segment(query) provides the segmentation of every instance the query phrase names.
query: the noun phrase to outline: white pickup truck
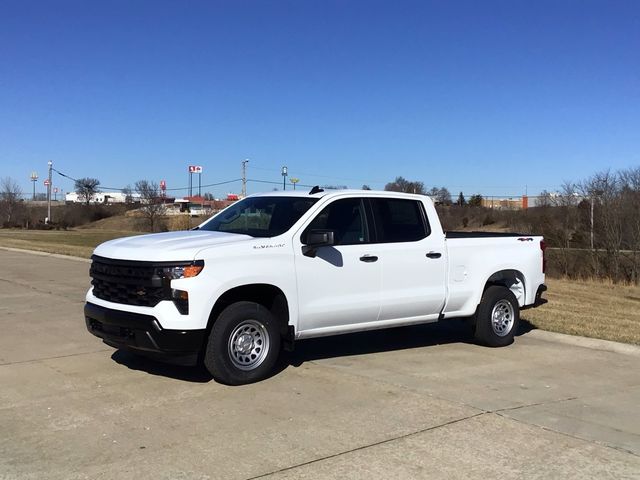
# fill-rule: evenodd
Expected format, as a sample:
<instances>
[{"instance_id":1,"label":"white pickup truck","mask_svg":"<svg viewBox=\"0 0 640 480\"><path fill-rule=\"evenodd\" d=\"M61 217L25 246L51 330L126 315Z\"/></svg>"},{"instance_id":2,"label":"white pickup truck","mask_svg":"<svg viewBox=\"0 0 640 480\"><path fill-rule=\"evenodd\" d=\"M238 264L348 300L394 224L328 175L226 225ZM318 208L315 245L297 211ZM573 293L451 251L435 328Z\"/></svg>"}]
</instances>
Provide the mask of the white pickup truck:
<instances>
[{"instance_id":1,"label":"white pickup truck","mask_svg":"<svg viewBox=\"0 0 640 480\"><path fill-rule=\"evenodd\" d=\"M455 317L471 318L477 341L491 347L511 344L518 325L520 308L543 304L545 259L543 238L513 234L471 233L444 233L432 202L427 196L377 191L325 191L316 187L309 192L275 192L250 196L226 208L193 230L136 236L109 241L96 247L90 271L93 285L86 295L85 317L88 330L109 345L183 364L202 362L219 383L244 384L266 378L274 366L282 347L292 348L294 340L437 321Z\"/></svg>"}]
</instances>

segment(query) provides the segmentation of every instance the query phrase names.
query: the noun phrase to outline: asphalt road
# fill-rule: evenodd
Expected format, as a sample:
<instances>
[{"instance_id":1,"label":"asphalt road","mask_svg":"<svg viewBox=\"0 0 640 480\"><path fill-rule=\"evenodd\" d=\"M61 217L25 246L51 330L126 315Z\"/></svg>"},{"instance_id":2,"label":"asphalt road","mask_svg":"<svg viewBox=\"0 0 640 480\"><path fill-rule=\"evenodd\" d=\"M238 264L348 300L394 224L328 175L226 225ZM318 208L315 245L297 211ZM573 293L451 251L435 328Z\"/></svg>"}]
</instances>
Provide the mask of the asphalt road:
<instances>
[{"instance_id":1,"label":"asphalt road","mask_svg":"<svg viewBox=\"0 0 640 480\"><path fill-rule=\"evenodd\" d=\"M510 348L489 349L472 344L462 323L422 326L300 342L279 373L264 382L240 388L217 385L203 370L167 366L113 350L86 332L82 312L84 293L88 285L88 262L0 250L0 479L31 479L132 478L140 479L363 478L399 479L420 478L640 478L640 356L602 351L545 340L533 333L521 334Z\"/></svg>"}]
</instances>

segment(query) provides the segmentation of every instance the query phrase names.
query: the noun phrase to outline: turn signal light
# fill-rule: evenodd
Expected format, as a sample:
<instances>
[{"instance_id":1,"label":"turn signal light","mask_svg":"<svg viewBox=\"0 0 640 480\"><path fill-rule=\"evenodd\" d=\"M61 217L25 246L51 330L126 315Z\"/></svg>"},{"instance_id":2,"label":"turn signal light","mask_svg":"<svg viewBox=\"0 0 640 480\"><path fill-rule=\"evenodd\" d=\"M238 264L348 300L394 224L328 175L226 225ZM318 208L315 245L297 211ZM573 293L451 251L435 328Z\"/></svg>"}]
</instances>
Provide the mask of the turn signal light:
<instances>
[{"instance_id":1,"label":"turn signal light","mask_svg":"<svg viewBox=\"0 0 640 480\"><path fill-rule=\"evenodd\" d=\"M185 315L189 314L189 299L188 292L186 291L176 289L172 289L172 298L174 303L180 314Z\"/></svg>"},{"instance_id":2,"label":"turn signal light","mask_svg":"<svg viewBox=\"0 0 640 480\"><path fill-rule=\"evenodd\" d=\"M203 269L203 265L191 265L189 266L185 266L183 272L183 278L188 278L197 276L202 270Z\"/></svg>"}]
</instances>

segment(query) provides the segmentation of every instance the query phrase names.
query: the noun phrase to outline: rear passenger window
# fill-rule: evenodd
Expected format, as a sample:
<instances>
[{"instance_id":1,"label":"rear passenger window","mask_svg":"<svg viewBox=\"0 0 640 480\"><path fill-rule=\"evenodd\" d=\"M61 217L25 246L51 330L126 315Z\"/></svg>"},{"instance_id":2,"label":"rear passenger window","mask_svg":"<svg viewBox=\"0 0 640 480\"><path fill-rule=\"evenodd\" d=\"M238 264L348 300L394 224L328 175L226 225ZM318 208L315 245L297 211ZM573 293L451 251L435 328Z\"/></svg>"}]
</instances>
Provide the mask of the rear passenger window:
<instances>
[{"instance_id":1,"label":"rear passenger window","mask_svg":"<svg viewBox=\"0 0 640 480\"><path fill-rule=\"evenodd\" d=\"M430 229L423 212L423 208L420 201L400 199L377 199L373 198L371 200L378 237L377 241L382 243L403 242L409 242L421 240L430 234Z\"/></svg>"}]
</instances>

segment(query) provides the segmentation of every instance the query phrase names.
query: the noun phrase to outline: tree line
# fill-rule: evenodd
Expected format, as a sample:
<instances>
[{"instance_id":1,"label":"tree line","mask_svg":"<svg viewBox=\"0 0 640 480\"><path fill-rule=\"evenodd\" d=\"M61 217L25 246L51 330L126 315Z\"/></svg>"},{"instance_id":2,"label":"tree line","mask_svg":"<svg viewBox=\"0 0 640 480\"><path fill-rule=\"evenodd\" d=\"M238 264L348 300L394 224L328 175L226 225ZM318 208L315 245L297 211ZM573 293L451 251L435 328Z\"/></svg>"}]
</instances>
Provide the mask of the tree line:
<instances>
[{"instance_id":1,"label":"tree line","mask_svg":"<svg viewBox=\"0 0 640 480\"><path fill-rule=\"evenodd\" d=\"M429 195L435 200L444 228L448 230L463 229L498 229L515 231L525 234L544 235L549 251L551 273L571 277L590 277L640 283L640 166L618 171L605 170L579 181L565 181L558 192L542 191L535 206L522 210L501 210L482 207L482 195L476 194L467 199L461 191L454 202L451 193L444 187L426 189L423 182L398 177L385 185L385 190ZM22 192L16 182L10 178L1 178L0 183L0 226L9 227L34 228L45 217L21 200ZM134 186L122 190L131 202L128 208L133 208L133 192L138 193L141 203L136 205L150 232L158 229L166 208L160 199L160 190L157 183L140 179ZM83 178L76 182L76 192L85 203L83 212L80 205L70 206L63 221L71 227L85 221L93 221L114 213L117 208L89 204L99 191L100 183L97 179Z\"/></svg>"},{"instance_id":2,"label":"tree line","mask_svg":"<svg viewBox=\"0 0 640 480\"><path fill-rule=\"evenodd\" d=\"M460 192L454 203L452 200L452 196L449 190L445 187L433 187L427 191L422 181L410 181L399 175L395 180L386 184L384 188L385 191L391 191L427 195L431 197L437 205L451 206L451 205L479 207L482 205L482 195L473 193L467 202L463 192ZM370 190L369 185L362 185L364 190Z\"/></svg>"}]
</instances>

